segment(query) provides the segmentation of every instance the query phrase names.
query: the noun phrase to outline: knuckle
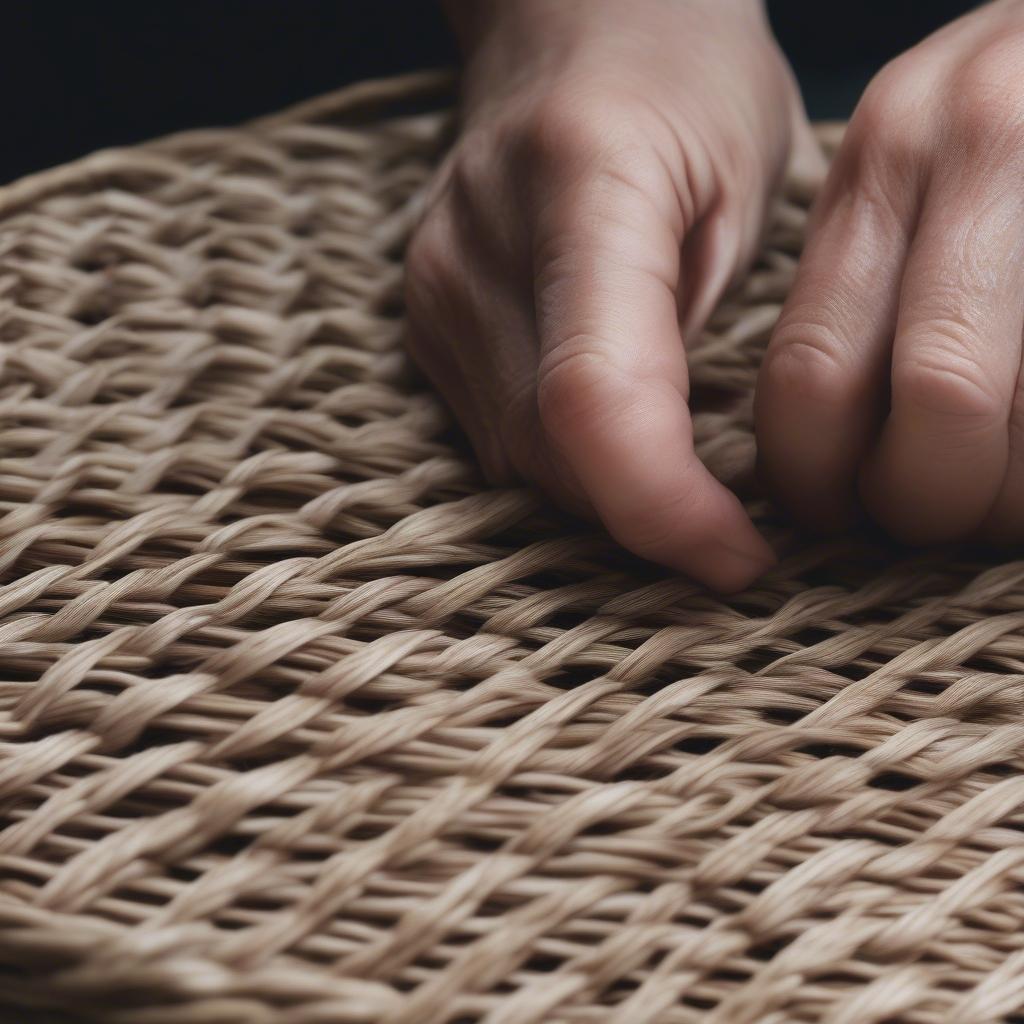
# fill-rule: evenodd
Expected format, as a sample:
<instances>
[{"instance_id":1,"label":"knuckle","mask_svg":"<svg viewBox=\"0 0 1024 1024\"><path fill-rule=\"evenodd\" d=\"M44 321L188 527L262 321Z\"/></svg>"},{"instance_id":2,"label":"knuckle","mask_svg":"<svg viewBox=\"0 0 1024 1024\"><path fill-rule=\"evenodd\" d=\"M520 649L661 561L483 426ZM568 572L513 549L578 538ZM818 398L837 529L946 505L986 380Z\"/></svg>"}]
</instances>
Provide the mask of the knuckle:
<instances>
[{"instance_id":1,"label":"knuckle","mask_svg":"<svg viewBox=\"0 0 1024 1024\"><path fill-rule=\"evenodd\" d=\"M884 66L875 76L869 84L856 108L855 115L859 120L864 120L876 128L885 127L895 122L905 121L917 117L927 103L927 94L921 87L919 75L902 60L897 59Z\"/></svg>"},{"instance_id":2,"label":"knuckle","mask_svg":"<svg viewBox=\"0 0 1024 1024\"><path fill-rule=\"evenodd\" d=\"M1024 135L1024 104L1019 90L1008 88L1008 83L1020 80L1024 71L1024 35L1018 32L987 45L964 62L952 77L950 84L950 113L953 129L964 142L989 147L994 143L1019 142Z\"/></svg>"},{"instance_id":3,"label":"knuckle","mask_svg":"<svg viewBox=\"0 0 1024 1024\"><path fill-rule=\"evenodd\" d=\"M916 66L897 59L884 67L869 84L855 110L847 137L849 144L855 147L866 169L871 171L877 163L901 173L918 161L929 145L929 133L926 118L932 103L930 82Z\"/></svg>"},{"instance_id":4,"label":"knuckle","mask_svg":"<svg viewBox=\"0 0 1024 1024\"><path fill-rule=\"evenodd\" d=\"M438 306L442 298L451 288L455 279L453 264L453 240L445 216L435 212L427 216L411 238L405 254L405 290L407 307L413 316L429 313Z\"/></svg>"},{"instance_id":5,"label":"knuckle","mask_svg":"<svg viewBox=\"0 0 1024 1024\"><path fill-rule=\"evenodd\" d=\"M612 401L619 375L607 357L595 347L590 339L582 338L564 342L542 359L538 372L537 398L540 420L545 430L556 436L575 430L606 414Z\"/></svg>"},{"instance_id":6,"label":"knuckle","mask_svg":"<svg viewBox=\"0 0 1024 1024\"><path fill-rule=\"evenodd\" d=\"M1005 417L1006 412L1001 394L973 359L959 353L954 354L937 349L902 361L893 367L891 382L893 404L956 422L963 429L984 428Z\"/></svg>"},{"instance_id":7,"label":"knuckle","mask_svg":"<svg viewBox=\"0 0 1024 1024\"><path fill-rule=\"evenodd\" d=\"M609 125L628 124L628 120L609 116L607 105L595 91L579 86L561 85L552 90L522 119L513 137L513 151L524 167L541 172L559 172L580 162L595 158L608 148L611 134L619 129L610 130Z\"/></svg>"},{"instance_id":8,"label":"knuckle","mask_svg":"<svg viewBox=\"0 0 1024 1024\"><path fill-rule=\"evenodd\" d=\"M838 353L842 351L842 345L835 332L824 326L802 323L789 325L778 330L766 354L761 372L763 386L775 394L783 396L788 400L808 401L817 404L831 404L843 402L848 396L850 376Z\"/></svg>"},{"instance_id":9,"label":"knuckle","mask_svg":"<svg viewBox=\"0 0 1024 1024\"><path fill-rule=\"evenodd\" d=\"M482 127L469 127L459 138L452 159L448 182L449 187L456 202L465 202L473 206L477 197L493 195L492 181L496 162L495 158L499 148L490 129Z\"/></svg>"}]
</instances>

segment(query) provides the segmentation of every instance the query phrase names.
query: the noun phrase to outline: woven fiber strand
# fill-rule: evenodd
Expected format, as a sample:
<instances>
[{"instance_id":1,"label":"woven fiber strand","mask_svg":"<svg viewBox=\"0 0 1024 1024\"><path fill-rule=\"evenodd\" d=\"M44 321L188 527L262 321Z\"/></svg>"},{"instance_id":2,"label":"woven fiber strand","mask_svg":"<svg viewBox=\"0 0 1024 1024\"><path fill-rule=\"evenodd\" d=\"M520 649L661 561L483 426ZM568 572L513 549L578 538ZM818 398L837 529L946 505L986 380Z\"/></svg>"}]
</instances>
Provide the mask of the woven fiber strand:
<instances>
[{"instance_id":1,"label":"woven fiber strand","mask_svg":"<svg viewBox=\"0 0 1024 1024\"><path fill-rule=\"evenodd\" d=\"M921 1022L967 1024L1024 1018L1024 859L1024 563L987 561L965 549L909 554L866 535L819 543L798 539L751 489L750 391L761 351L793 273L810 197L793 182L751 277L717 313L692 361L701 456L742 494L784 560L751 591L727 600L637 561L524 491L485 489L438 403L412 371L401 349L401 254L429 175L451 132L447 89L431 77L364 85L239 130L198 132L91 158L0 191L0 572L0 982L8 1004L72 1009L109 1024L692 1024Z\"/></svg>"}]
</instances>

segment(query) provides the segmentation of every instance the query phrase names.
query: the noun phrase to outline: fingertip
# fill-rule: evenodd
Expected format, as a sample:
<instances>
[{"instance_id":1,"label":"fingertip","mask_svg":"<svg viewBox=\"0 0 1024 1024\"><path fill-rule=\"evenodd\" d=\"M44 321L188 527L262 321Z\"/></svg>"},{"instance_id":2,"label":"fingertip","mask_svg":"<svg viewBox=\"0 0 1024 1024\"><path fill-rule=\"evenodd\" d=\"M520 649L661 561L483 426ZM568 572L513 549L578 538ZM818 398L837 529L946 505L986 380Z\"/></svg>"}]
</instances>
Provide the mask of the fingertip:
<instances>
[{"instance_id":1,"label":"fingertip","mask_svg":"<svg viewBox=\"0 0 1024 1024\"><path fill-rule=\"evenodd\" d=\"M758 543L735 546L723 541L719 542L720 551L714 552L714 563L712 575L707 580L709 586L722 594L734 594L744 590L757 581L768 571L777 564L777 557L768 543L755 531L754 535Z\"/></svg>"},{"instance_id":2,"label":"fingertip","mask_svg":"<svg viewBox=\"0 0 1024 1024\"><path fill-rule=\"evenodd\" d=\"M708 471L691 453L691 457L665 466L665 473L641 474L624 483L631 471L624 469L619 487L591 495L607 530L625 547L641 557L670 568L720 593L732 593L746 588L777 561L773 550L756 528L738 498Z\"/></svg>"},{"instance_id":3,"label":"fingertip","mask_svg":"<svg viewBox=\"0 0 1024 1024\"><path fill-rule=\"evenodd\" d=\"M663 562L720 593L729 594L744 590L777 563L777 556L768 542L758 531L737 499L723 489L722 496L731 507L724 508L712 519L702 540L692 529L681 529L680 546L678 551L662 557Z\"/></svg>"}]
</instances>

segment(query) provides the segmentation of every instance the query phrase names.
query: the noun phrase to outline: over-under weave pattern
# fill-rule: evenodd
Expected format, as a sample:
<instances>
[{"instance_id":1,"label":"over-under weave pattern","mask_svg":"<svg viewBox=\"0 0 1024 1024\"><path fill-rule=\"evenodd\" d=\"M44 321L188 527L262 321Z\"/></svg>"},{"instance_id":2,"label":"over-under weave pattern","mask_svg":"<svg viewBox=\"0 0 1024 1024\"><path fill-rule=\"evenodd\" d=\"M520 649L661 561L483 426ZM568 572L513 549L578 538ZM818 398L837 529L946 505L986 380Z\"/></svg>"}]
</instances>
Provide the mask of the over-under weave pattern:
<instances>
[{"instance_id":1,"label":"over-under weave pattern","mask_svg":"<svg viewBox=\"0 0 1024 1024\"><path fill-rule=\"evenodd\" d=\"M418 80L362 86L241 130L199 132L96 157L0 191L0 825L0 993L20 1007L69 1007L108 1024L645 1024L911 1023L1011 1021L1024 1004L1024 564L956 550L911 555L865 534L830 542L801 541L751 488L750 391L762 349L794 270L809 197L791 185L751 277L717 313L693 362L700 452L737 489L785 557L751 591L727 600L636 560L523 490L486 489L438 403L401 352L401 254L426 183L450 133L447 92Z\"/></svg>"}]
</instances>

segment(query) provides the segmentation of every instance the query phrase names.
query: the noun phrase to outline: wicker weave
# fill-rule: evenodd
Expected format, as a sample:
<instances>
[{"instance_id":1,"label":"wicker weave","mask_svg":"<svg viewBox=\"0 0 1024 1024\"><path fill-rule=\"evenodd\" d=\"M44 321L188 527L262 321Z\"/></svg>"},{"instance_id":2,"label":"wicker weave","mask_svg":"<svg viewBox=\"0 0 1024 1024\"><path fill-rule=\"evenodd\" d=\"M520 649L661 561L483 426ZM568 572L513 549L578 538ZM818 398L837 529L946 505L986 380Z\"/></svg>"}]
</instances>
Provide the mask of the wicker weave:
<instances>
[{"instance_id":1,"label":"wicker weave","mask_svg":"<svg viewBox=\"0 0 1024 1024\"><path fill-rule=\"evenodd\" d=\"M446 88L422 78L361 86L240 130L190 133L136 149L105 153L0 191L0 285L3 294L0 387L0 986L13 1005L77 1009L109 1024L532 1024L982 1022L1011 1019L1024 1003L1024 563L987 561L968 550L904 553L866 535L825 543L802 542L751 488L750 390L761 350L791 276L806 216L806 189L790 187L756 271L717 315L692 361L701 455L736 488L785 557L755 589L727 601L637 561L522 491L486 490L439 405L412 372L401 350L401 249L449 128Z\"/></svg>"}]
</instances>

